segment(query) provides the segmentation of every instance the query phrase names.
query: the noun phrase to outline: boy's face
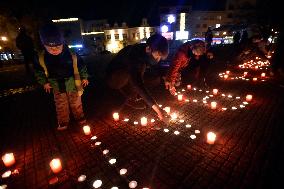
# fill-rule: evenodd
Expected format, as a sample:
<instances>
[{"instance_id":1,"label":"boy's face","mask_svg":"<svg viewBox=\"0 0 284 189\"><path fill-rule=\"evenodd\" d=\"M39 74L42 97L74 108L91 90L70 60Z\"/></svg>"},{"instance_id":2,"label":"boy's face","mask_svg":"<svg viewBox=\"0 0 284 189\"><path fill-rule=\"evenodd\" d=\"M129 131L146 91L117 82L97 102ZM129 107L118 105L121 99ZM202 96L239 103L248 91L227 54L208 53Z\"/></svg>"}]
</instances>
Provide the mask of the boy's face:
<instances>
[{"instance_id":1,"label":"boy's face","mask_svg":"<svg viewBox=\"0 0 284 189\"><path fill-rule=\"evenodd\" d=\"M161 52L157 51L152 51L151 53L156 62L159 62L161 60L165 60L167 57L167 55L163 55Z\"/></svg>"},{"instance_id":2,"label":"boy's face","mask_svg":"<svg viewBox=\"0 0 284 189\"><path fill-rule=\"evenodd\" d=\"M63 43L62 45L54 46L50 46L44 45L44 46L48 52L49 53L53 55L60 55L58 54L62 53L63 49Z\"/></svg>"}]
</instances>

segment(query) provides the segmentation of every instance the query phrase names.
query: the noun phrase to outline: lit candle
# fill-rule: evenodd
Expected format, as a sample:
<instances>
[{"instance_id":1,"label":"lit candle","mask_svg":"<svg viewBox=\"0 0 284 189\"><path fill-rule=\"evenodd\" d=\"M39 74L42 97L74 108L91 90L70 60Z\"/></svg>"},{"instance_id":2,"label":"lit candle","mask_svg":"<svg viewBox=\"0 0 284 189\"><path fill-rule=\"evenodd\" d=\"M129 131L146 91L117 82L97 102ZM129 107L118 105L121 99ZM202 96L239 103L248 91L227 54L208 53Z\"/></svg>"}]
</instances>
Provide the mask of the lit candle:
<instances>
[{"instance_id":1,"label":"lit candle","mask_svg":"<svg viewBox=\"0 0 284 189\"><path fill-rule=\"evenodd\" d=\"M143 126L147 126L147 118L146 117L142 117L141 120L141 125Z\"/></svg>"},{"instance_id":2,"label":"lit candle","mask_svg":"<svg viewBox=\"0 0 284 189\"><path fill-rule=\"evenodd\" d=\"M114 114L113 112L113 119L116 121L120 120L119 119L119 115L116 111Z\"/></svg>"},{"instance_id":3,"label":"lit candle","mask_svg":"<svg viewBox=\"0 0 284 189\"><path fill-rule=\"evenodd\" d=\"M218 91L218 89L213 89L213 94L216 95L217 95Z\"/></svg>"},{"instance_id":4,"label":"lit candle","mask_svg":"<svg viewBox=\"0 0 284 189\"><path fill-rule=\"evenodd\" d=\"M132 181L130 182L129 183L129 188L136 188L137 186L137 182L136 181Z\"/></svg>"},{"instance_id":5,"label":"lit candle","mask_svg":"<svg viewBox=\"0 0 284 189\"><path fill-rule=\"evenodd\" d=\"M59 173L62 169L62 167L61 162L59 158L57 158L53 159L50 163L50 167L54 174L55 173Z\"/></svg>"},{"instance_id":6,"label":"lit candle","mask_svg":"<svg viewBox=\"0 0 284 189\"><path fill-rule=\"evenodd\" d=\"M216 134L212 132L208 132L207 135L207 143L210 144L214 144L214 143L216 139Z\"/></svg>"},{"instance_id":7,"label":"lit candle","mask_svg":"<svg viewBox=\"0 0 284 189\"><path fill-rule=\"evenodd\" d=\"M173 120L177 119L177 115L178 114L175 113L171 114L172 121Z\"/></svg>"},{"instance_id":8,"label":"lit candle","mask_svg":"<svg viewBox=\"0 0 284 189\"><path fill-rule=\"evenodd\" d=\"M127 173L127 169L123 168L124 169L120 169L120 175L125 175Z\"/></svg>"},{"instance_id":9,"label":"lit candle","mask_svg":"<svg viewBox=\"0 0 284 189\"><path fill-rule=\"evenodd\" d=\"M96 188L100 188L102 185L102 181L101 180L97 180L93 182L93 187Z\"/></svg>"},{"instance_id":10,"label":"lit candle","mask_svg":"<svg viewBox=\"0 0 284 189\"><path fill-rule=\"evenodd\" d=\"M246 94L246 101L251 101L252 99L252 95L248 94L247 96Z\"/></svg>"},{"instance_id":11,"label":"lit candle","mask_svg":"<svg viewBox=\"0 0 284 189\"><path fill-rule=\"evenodd\" d=\"M253 81L257 81L257 78L253 78Z\"/></svg>"},{"instance_id":12,"label":"lit candle","mask_svg":"<svg viewBox=\"0 0 284 189\"><path fill-rule=\"evenodd\" d=\"M167 114L171 113L170 112L170 107L165 107L164 109Z\"/></svg>"},{"instance_id":13,"label":"lit candle","mask_svg":"<svg viewBox=\"0 0 284 189\"><path fill-rule=\"evenodd\" d=\"M261 77L265 77L266 75L267 74L263 73L262 72Z\"/></svg>"},{"instance_id":14,"label":"lit candle","mask_svg":"<svg viewBox=\"0 0 284 189\"><path fill-rule=\"evenodd\" d=\"M211 109L216 109L217 105L217 103L215 102L211 102Z\"/></svg>"},{"instance_id":15,"label":"lit candle","mask_svg":"<svg viewBox=\"0 0 284 189\"><path fill-rule=\"evenodd\" d=\"M228 75L224 75L224 79L228 79Z\"/></svg>"},{"instance_id":16,"label":"lit candle","mask_svg":"<svg viewBox=\"0 0 284 189\"><path fill-rule=\"evenodd\" d=\"M226 74L229 74L230 72L231 71L226 71Z\"/></svg>"},{"instance_id":17,"label":"lit candle","mask_svg":"<svg viewBox=\"0 0 284 189\"><path fill-rule=\"evenodd\" d=\"M181 94L179 95L178 96L178 101L182 101L183 95Z\"/></svg>"},{"instance_id":18,"label":"lit candle","mask_svg":"<svg viewBox=\"0 0 284 189\"><path fill-rule=\"evenodd\" d=\"M189 90L193 87L191 85L187 85L187 89Z\"/></svg>"},{"instance_id":19,"label":"lit candle","mask_svg":"<svg viewBox=\"0 0 284 189\"><path fill-rule=\"evenodd\" d=\"M91 134L91 130L89 126L87 125L83 127L84 134L86 135L90 135Z\"/></svg>"},{"instance_id":20,"label":"lit candle","mask_svg":"<svg viewBox=\"0 0 284 189\"><path fill-rule=\"evenodd\" d=\"M242 75L247 76L248 72L244 72L244 74Z\"/></svg>"},{"instance_id":21,"label":"lit candle","mask_svg":"<svg viewBox=\"0 0 284 189\"><path fill-rule=\"evenodd\" d=\"M5 166L8 167L12 166L15 162L14 154L12 153L6 153L6 154L2 156L2 160Z\"/></svg>"},{"instance_id":22,"label":"lit candle","mask_svg":"<svg viewBox=\"0 0 284 189\"><path fill-rule=\"evenodd\" d=\"M78 182L84 182L86 179L86 175L80 175L78 178Z\"/></svg>"}]
</instances>

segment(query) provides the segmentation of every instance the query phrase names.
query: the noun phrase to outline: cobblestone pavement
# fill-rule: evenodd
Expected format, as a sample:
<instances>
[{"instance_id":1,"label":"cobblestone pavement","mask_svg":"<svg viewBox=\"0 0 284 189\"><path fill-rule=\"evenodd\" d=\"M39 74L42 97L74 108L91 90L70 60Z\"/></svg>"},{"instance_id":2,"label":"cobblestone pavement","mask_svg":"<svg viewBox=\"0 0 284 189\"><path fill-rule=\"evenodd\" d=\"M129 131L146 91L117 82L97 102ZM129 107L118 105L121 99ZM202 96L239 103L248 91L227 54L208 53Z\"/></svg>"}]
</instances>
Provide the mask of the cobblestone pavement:
<instances>
[{"instance_id":1,"label":"cobblestone pavement","mask_svg":"<svg viewBox=\"0 0 284 189\"><path fill-rule=\"evenodd\" d=\"M21 93L10 93L0 97L1 112L0 141L0 149L1 155L8 152L13 152L16 162L12 167L6 168L2 162L0 168L1 175L10 169L12 174L8 177L0 179L0 186L10 188L22 189L45 188L93 188L94 181L102 180L102 185L97 181L98 188L109 189L113 187L128 188L131 181L137 181L137 188L165 189L214 188L276 188L277 183L282 185L283 178L282 174L284 157L283 96L284 89L275 84L271 79L266 77L264 82L260 76L255 83L252 78L260 75L261 71L249 70L249 81L241 79L231 79L225 80L217 74L230 70L230 77L237 77L243 74L243 70L239 69L237 65L226 65L220 60L212 69L209 89L194 89L194 85L190 90L180 88L179 92L183 94L183 101L179 102L176 96L171 96L160 86L150 90L162 107L169 106L172 112L177 112L177 119L166 124L159 122L150 109L139 111L130 109L122 105L122 98L116 93L96 83L88 88L83 97L84 108L92 131L91 135L84 135L82 128L73 123L66 131L56 131L55 109L51 95L46 94L32 82L21 86L16 86L12 80L2 77L1 82L7 82L1 91L9 90L9 82L17 89L21 87L29 89ZM61 159L63 169L59 174L53 174L49 166L49 162L56 157ZM206 142L207 131L214 131L217 136L215 143L211 145ZM148 126L141 126L140 119L144 115L148 120ZM112 118L112 112L119 112L120 120L116 122ZM244 103L247 94L253 94L253 99L248 104ZM210 106L211 101L217 101L217 109L213 110ZM212 95L212 88L219 88L218 96ZM86 181L78 182L79 175L86 175ZM128 169L125 175L119 175L122 168ZM53 184L48 183L57 176L58 182ZM113 165L109 162L112 158L117 159ZM203 102L205 95L207 104Z\"/></svg>"}]
</instances>

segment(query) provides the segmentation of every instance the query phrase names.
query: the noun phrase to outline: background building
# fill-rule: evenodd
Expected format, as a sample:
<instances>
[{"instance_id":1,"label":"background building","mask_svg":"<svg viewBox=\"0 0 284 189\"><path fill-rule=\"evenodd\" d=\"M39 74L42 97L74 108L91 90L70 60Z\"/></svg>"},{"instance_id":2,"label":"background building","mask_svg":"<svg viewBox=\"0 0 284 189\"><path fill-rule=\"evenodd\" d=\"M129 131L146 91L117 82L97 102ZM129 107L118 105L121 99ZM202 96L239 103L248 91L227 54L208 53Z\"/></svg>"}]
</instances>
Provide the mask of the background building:
<instances>
[{"instance_id":1,"label":"background building","mask_svg":"<svg viewBox=\"0 0 284 189\"><path fill-rule=\"evenodd\" d=\"M160 13L160 33L169 40L188 40L190 37L189 32L190 34L189 29L190 29L188 24L191 11L192 11L192 7L190 6L177 6L173 7L160 7L159 11Z\"/></svg>"},{"instance_id":2,"label":"background building","mask_svg":"<svg viewBox=\"0 0 284 189\"><path fill-rule=\"evenodd\" d=\"M117 23L111 29L105 30L104 29L105 37L105 42L106 50L111 51L109 52L115 53L122 49L125 46L137 43L141 43L146 42L147 38L149 38L154 32L155 34L156 28L154 27L150 27L146 19L142 19L142 22L140 27L134 27L128 28L126 24L127 23L122 23L121 27L119 27Z\"/></svg>"}]
</instances>

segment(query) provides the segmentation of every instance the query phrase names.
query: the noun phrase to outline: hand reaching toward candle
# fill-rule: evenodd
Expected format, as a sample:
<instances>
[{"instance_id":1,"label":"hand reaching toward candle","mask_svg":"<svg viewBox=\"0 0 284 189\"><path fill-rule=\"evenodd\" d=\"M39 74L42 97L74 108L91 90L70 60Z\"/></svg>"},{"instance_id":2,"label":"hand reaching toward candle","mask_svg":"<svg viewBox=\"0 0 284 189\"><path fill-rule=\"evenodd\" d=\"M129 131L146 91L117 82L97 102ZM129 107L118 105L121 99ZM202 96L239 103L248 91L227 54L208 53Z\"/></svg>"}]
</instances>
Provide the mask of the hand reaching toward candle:
<instances>
[{"instance_id":1,"label":"hand reaching toward candle","mask_svg":"<svg viewBox=\"0 0 284 189\"><path fill-rule=\"evenodd\" d=\"M50 93L50 92L52 88L50 84L51 83L46 83L45 85L44 83L44 88L45 92Z\"/></svg>"},{"instance_id":2,"label":"hand reaching toward candle","mask_svg":"<svg viewBox=\"0 0 284 189\"><path fill-rule=\"evenodd\" d=\"M166 118L164 114L163 113L163 112L160 107L156 104L152 106L152 108L157 114L157 115L160 120L161 121L165 121Z\"/></svg>"},{"instance_id":3,"label":"hand reaching toward candle","mask_svg":"<svg viewBox=\"0 0 284 189\"><path fill-rule=\"evenodd\" d=\"M174 85L174 83L166 81L165 82L165 88L169 90L172 95L174 95L176 93L176 89Z\"/></svg>"},{"instance_id":4,"label":"hand reaching toward candle","mask_svg":"<svg viewBox=\"0 0 284 189\"><path fill-rule=\"evenodd\" d=\"M89 81L87 79L83 79L82 82L82 86L85 87L89 84Z\"/></svg>"}]
</instances>

